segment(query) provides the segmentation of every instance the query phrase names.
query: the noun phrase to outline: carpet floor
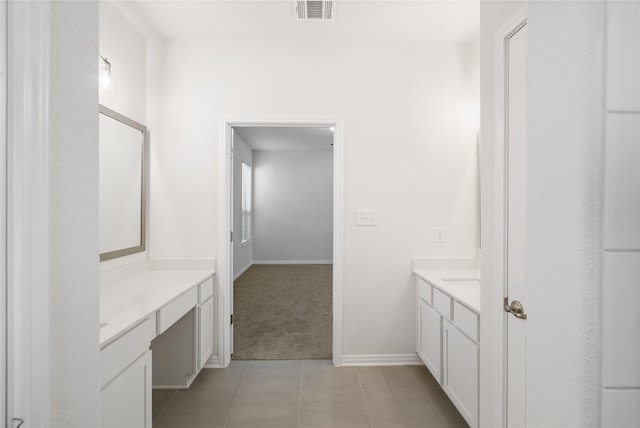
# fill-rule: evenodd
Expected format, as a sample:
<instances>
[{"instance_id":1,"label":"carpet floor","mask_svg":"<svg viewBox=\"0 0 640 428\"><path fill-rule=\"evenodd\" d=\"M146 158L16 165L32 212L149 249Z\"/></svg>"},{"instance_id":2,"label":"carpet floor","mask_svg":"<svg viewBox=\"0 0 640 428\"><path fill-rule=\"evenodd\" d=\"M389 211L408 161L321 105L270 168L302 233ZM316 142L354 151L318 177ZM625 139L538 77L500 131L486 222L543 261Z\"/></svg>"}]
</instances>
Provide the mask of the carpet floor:
<instances>
[{"instance_id":1,"label":"carpet floor","mask_svg":"<svg viewBox=\"0 0 640 428\"><path fill-rule=\"evenodd\" d=\"M332 265L254 265L234 282L234 348L232 358L236 360L327 359L332 357Z\"/></svg>"}]
</instances>

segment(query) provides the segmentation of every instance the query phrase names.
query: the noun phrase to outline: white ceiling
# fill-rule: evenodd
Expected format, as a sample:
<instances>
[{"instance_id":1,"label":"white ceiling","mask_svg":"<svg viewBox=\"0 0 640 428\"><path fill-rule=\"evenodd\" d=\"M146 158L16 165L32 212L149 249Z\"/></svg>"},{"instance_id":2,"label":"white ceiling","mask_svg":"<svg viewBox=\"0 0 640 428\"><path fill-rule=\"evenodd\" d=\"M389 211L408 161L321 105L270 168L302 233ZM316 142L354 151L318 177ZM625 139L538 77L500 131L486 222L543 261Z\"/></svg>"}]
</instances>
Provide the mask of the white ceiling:
<instances>
[{"instance_id":1,"label":"white ceiling","mask_svg":"<svg viewBox=\"0 0 640 428\"><path fill-rule=\"evenodd\" d=\"M428 0L390 0L384 1L338 0L335 21L324 22L295 20L292 0L233 0L134 0L135 6L165 38L172 39L203 39L217 41L325 41L333 42L348 41L449 42L457 43L466 42L476 35L479 27L479 1L451 0L436 1Z\"/></svg>"},{"instance_id":2,"label":"white ceiling","mask_svg":"<svg viewBox=\"0 0 640 428\"><path fill-rule=\"evenodd\" d=\"M333 133L331 129L326 127L283 127L277 126L261 127L238 127L234 128L236 133L252 150L261 151L299 151L320 150L327 151L333 149Z\"/></svg>"}]
</instances>

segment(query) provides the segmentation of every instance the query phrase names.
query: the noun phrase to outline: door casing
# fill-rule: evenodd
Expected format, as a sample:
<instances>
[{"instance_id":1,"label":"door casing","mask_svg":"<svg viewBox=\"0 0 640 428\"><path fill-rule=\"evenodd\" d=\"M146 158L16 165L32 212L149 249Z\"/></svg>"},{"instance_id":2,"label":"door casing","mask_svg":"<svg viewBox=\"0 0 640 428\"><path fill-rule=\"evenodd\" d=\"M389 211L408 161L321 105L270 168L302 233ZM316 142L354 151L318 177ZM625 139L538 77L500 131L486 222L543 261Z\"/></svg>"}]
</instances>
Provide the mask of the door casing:
<instances>
[{"instance_id":1,"label":"door casing","mask_svg":"<svg viewBox=\"0 0 640 428\"><path fill-rule=\"evenodd\" d=\"M219 150L218 202L219 210L219 239L216 275L218 279L217 295L218 299L217 321L218 329L218 366L227 367L231 361L232 343L232 333L230 321L232 311L231 304L232 282L233 274L231 270L231 245L230 236L232 229L231 209L232 205L231 185L233 180L231 166L233 128L253 126L304 127L334 127L333 168L333 276L332 280L333 294L333 334L332 359L335 366L342 366L343 286L344 211L343 130L343 121L339 119L268 119L245 117L247 118L222 118L221 123L221 132Z\"/></svg>"},{"instance_id":2,"label":"door casing","mask_svg":"<svg viewBox=\"0 0 640 428\"><path fill-rule=\"evenodd\" d=\"M507 142L506 127L506 78L507 43L510 37L527 23L526 6L519 10L496 32L494 49L495 55L495 142L493 187L494 209L493 234L495 248L489 255L492 259L496 273L492 280L484 283L482 293L490 294L490 301L496 302L490 313L484 308L482 317L485 331L493 337L493 349L487 349L486 345L480 346L481 360L490 357L493 362L493 373L498 378L490 382L483 382L481 377L481 389L480 426L483 426L483 413L491 412L498 415L499 426L506 427L507 398L506 385L507 379L506 354L507 348L506 325L506 316L502 309L503 299L506 295L506 257L507 253L506 238L506 228L507 224L506 207L507 202L506 195L507 188L506 177Z\"/></svg>"}]
</instances>

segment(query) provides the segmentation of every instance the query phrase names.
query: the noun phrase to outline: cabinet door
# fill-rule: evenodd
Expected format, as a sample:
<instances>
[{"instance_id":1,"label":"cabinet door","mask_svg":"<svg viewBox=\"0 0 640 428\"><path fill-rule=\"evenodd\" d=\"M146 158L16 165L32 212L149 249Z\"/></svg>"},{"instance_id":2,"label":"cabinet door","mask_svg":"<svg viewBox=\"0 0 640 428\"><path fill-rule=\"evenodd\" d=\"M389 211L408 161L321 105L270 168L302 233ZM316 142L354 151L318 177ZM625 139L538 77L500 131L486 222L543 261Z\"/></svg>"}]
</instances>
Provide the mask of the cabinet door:
<instances>
[{"instance_id":1,"label":"cabinet door","mask_svg":"<svg viewBox=\"0 0 640 428\"><path fill-rule=\"evenodd\" d=\"M213 352L213 298L211 297L199 306L199 351L198 370L202 369Z\"/></svg>"},{"instance_id":2,"label":"cabinet door","mask_svg":"<svg viewBox=\"0 0 640 428\"><path fill-rule=\"evenodd\" d=\"M442 316L429 305L420 299L419 302L419 321L418 326L419 330L418 339L418 353L421 358L436 380L442 384L441 369L442 347Z\"/></svg>"},{"instance_id":3,"label":"cabinet door","mask_svg":"<svg viewBox=\"0 0 640 428\"><path fill-rule=\"evenodd\" d=\"M151 377L151 351L146 351L142 356L110 382L101 390L101 414L100 419L102 428L151 428L152 424Z\"/></svg>"},{"instance_id":4,"label":"cabinet door","mask_svg":"<svg viewBox=\"0 0 640 428\"><path fill-rule=\"evenodd\" d=\"M443 388L446 393L470 426L474 428L478 426L478 378L479 348L477 344L466 336L452 324L444 320L443 327Z\"/></svg>"}]
</instances>

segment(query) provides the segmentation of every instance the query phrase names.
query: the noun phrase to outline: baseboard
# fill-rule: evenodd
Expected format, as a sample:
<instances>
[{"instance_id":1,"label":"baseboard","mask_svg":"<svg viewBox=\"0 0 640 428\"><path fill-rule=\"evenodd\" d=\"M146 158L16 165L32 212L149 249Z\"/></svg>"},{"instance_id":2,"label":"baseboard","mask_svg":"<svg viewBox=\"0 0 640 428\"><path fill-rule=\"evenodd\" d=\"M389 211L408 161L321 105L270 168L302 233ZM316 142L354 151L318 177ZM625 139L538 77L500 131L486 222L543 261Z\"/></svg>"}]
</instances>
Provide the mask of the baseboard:
<instances>
[{"instance_id":1,"label":"baseboard","mask_svg":"<svg viewBox=\"0 0 640 428\"><path fill-rule=\"evenodd\" d=\"M414 354L391 354L369 355L343 355L342 360L342 366L396 366L419 365L425 365L415 352Z\"/></svg>"},{"instance_id":2,"label":"baseboard","mask_svg":"<svg viewBox=\"0 0 640 428\"><path fill-rule=\"evenodd\" d=\"M259 265L276 265L283 264L281 265L292 264L333 264L333 260L254 260L252 264Z\"/></svg>"},{"instance_id":3,"label":"baseboard","mask_svg":"<svg viewBox=\"0 0 640 428\"><path fill-rule=\"evenodd\" d=\"M204 368L221 368L220 362L218 356L211 356L207 361L204 366Z\"/></svg>"},{"instance_id":4,"label":"baseboard","mask_svg":"<svg viewBox=\"0 0 640 428\"><path fill-rule=\"evenodd\" d=\"M245 272L254 264L253 261L250 261L250 262L240 269L239 272L234 275L233 279L234 281L237 279Z\"/></svg>"}]
</instances>

